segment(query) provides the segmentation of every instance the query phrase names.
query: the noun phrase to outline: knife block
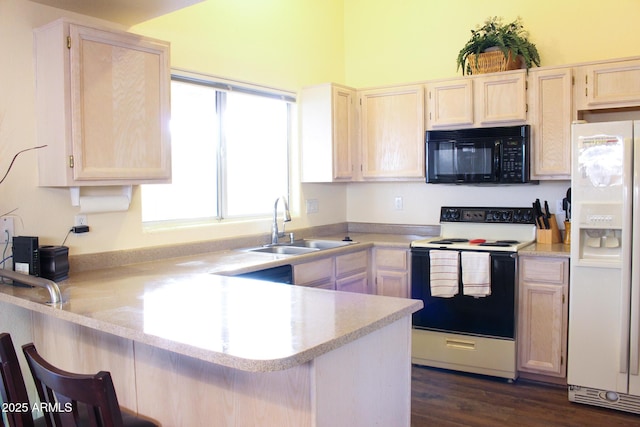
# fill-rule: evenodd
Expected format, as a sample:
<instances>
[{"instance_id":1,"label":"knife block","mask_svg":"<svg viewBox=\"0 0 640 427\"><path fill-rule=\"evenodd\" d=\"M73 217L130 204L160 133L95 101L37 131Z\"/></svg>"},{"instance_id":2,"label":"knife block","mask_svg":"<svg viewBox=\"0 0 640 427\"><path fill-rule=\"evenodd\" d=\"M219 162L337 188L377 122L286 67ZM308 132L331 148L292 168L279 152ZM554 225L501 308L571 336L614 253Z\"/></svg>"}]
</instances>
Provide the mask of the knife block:
<instances>
[{"instance_id":1,"label":"knife block","mask_svg":"<svg viewBox=\"0 0 640 427\"><path fill-rule=\"evenodd\" d=\"M562 241L560 231L556 219L555 215L551 215L548 219L550 228L548 229L537 229L537 243L546 244L560 243Z\"/></svg>"}]
</instances>

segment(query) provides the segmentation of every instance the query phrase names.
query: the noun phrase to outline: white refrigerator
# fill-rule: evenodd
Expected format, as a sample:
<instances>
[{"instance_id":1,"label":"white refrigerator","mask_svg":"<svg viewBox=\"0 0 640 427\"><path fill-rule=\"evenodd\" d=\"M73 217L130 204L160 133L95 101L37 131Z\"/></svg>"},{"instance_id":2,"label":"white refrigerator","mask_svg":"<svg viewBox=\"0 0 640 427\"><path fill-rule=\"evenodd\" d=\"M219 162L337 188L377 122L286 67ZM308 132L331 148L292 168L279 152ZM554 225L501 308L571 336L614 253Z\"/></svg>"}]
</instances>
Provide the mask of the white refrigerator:
<instances>
[{"instance_id":1,"label":"white refrigerator","mask_svg":"<svg viewBox=\"0 0 640 427\"><path fill-rule=\"evenodd\" d=\"M572 124L571 255L569 312L568 372L569 401L640 413L640 231L639 187L640 183L640 120L639 121Z\"/></svg>"}]
</instances>

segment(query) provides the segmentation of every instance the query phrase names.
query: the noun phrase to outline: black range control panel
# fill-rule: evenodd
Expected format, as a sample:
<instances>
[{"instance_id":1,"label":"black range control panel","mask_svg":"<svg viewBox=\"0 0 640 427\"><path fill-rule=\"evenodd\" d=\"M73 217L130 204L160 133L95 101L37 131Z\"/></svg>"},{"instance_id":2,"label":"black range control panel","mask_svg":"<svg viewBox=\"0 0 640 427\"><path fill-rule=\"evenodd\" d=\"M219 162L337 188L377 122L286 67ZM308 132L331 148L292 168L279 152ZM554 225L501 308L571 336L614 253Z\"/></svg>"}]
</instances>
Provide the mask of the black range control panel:
<instances>
[{"instance_id":1,"label":"black range control panel","mask_svg":"<svg viewBox=\"0 0 640 427\"><path fill-rule=\"evenodd\" d=\"M440 222L471 222L475 223L528 224L535 224L533 208L489 207L441 207Z\"/></svg>"}]
</instances>

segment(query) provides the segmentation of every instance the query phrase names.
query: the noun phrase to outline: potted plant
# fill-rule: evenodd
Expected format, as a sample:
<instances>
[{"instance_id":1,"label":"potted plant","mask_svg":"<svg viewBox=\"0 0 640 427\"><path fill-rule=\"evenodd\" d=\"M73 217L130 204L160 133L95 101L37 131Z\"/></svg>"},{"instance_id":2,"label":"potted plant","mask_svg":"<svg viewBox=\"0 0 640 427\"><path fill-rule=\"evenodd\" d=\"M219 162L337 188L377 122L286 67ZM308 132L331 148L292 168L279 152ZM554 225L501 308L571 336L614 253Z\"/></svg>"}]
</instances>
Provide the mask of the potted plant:
<instances>
[{"instance_id":1,"label":"potted plant","mask_svg":"<svg viewBox=\"0 0 640 427\"><path fill-rule=\"evenodd\" d=\"M522 62L528 70L533 64L540 66L540 58L536 46L528 40L528 33L523 27L520 17L508 24L504 24L501 17L490 17L485 20L484 24L471 31L471 38L460 51L457 58L457 69L462 68L463 75L468 74L499 71L521 68ZM482 69L482 55L488 49L495 52L488 55L497 59L500 63Z\"/></svg>"}]
</instances>

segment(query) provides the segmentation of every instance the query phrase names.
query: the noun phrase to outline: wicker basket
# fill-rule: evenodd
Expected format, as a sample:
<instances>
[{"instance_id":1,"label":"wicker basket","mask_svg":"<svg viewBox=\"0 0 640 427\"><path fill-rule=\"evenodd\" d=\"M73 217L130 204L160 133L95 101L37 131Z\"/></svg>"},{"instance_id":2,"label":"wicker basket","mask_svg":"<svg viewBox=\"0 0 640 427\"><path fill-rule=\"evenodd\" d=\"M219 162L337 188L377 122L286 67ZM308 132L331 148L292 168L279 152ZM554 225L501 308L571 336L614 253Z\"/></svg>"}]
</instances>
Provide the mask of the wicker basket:
<instances>
[{"instance_id":1,"label":"wicker basket","mask_svg":"<svg viewBox=\"0 0 640 427\"><path fill-rule=\"evenodd\" d=\"M470 54L467 59L472 74L480 74L504 71L510 70L514 70L522 68L522 57L518 56L514 59L512 58L511 51L508 52L508 56L506 59L502 51L497 51L485 52L478 55L476 65L476 55Z\"/></svg>"}]
</instances>

